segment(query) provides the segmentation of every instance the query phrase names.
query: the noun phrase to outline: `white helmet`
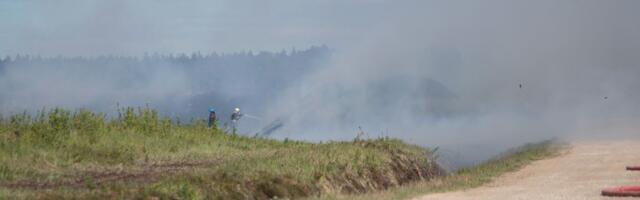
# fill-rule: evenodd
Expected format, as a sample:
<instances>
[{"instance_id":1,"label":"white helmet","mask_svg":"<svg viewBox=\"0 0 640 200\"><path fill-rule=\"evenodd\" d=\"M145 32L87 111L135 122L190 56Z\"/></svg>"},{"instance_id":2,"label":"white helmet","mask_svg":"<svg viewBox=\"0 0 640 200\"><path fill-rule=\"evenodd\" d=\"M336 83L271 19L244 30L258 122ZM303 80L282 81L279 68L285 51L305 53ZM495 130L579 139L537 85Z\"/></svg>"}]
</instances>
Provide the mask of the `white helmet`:
<instances>
[{"instance_id":1,"label":"white helmet","mask_svg":"<svg viewBox=\"0 0 640 200\"><path fill-rule=\"evenodd\" d=\"M235 112L240 112L240 108L235 108Z\"/></svg>"}]
</instances>

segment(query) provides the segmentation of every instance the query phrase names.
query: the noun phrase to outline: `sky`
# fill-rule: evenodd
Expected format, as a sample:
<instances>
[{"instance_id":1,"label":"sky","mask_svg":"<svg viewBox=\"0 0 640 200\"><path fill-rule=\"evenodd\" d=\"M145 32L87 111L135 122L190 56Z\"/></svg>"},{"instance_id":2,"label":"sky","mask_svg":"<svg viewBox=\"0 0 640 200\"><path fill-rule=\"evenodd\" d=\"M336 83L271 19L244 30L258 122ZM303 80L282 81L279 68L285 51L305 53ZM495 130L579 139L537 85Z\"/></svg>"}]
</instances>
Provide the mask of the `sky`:
<instances>
[{"instance_id":1,"label":"sky","mask_svg":"<svg viewBox=\"0 0 640 200\"><path fill-rule=\"evenodd\" d=\"M256 51L263 50L276 51L324 44L334 48L343 50L368 43L369 36L394 28L412 26L418 29L430 28L442 30L423 37L441 37L489 28L511 27L503 32L516 34L520 31L544 31L540 34L563 34L562 29L574 30L591 26L603 26L599 34L607 34L607 31L622 30L636 19L635 9L640 2L631 0L621 0L605 2L596 0L574 1L506 1L502 0L482 1L453 1L411 0L394 1L374 0L367 1L355 0L316 0L308 1L286 0L273 1L251 0L193 0L189 1L145 0L130 1L122 0L59 0L55 1L37 0L0 0L0 55L35 54L46 56L90 56L110 54L121 55L141 55L147 52L172 53L209 52L216 51L221 52ZM553 22L546 25L540 23ZM477 21L481 19L492 21ZM544 29L534 29L540 26Z\"/></svg>"},{"instance_id":2,"label":"sky","mask_svg":"<svg viewBox=\"0 0 640 200\"><path fill-rule=\"evenodd\" d=\"M293 0L275 1L214 1L198 0L190 1L144 0L136 1L114 0L107 1L95 0L78 1L68 0L53 1L31 0L1 0L0 5L0 34L0 54L8 55L23 54L38 54L48 56L64 55L69 56L87 55L91 56L108 54L125 55L140 55L146 52L177 53L201 51L235 52L253 50L263 50L278 51L283 49L300 48L324 44L339 48L349 41L357 40L362 34L382 21L390 4L377 1L297 1Z\"/></svg>"}]
</instances>

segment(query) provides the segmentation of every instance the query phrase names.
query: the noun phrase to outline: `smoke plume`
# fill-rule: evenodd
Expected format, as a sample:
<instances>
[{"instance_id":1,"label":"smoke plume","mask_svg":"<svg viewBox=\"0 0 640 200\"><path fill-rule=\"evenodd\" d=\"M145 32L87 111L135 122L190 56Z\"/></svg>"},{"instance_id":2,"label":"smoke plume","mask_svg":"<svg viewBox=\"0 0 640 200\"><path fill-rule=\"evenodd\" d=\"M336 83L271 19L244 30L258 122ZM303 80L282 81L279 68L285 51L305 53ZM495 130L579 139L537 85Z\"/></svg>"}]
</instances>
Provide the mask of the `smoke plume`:
<instances>
[{"instance_id":1,"label":"smoke plume","mask_svg":"<svg viewBox=\"0 0 640 200\"><path fill-rule=\"evenodd\" d=\"M640 86L639 38L640 26L633 11L639 4L634 1L603 2L599 1L518 1L446 2L421 1L389 8L396 14L365 34L360 43L338 52L331 64L293 88L274 105L272 115L286 120L282 137L323 140L354 138L360 126L372 137L387 136L398 137L417 144L442 147L448 156L459 157L454 166L473 164L517 145L556 137L568 140L591 138L617 138L634 136L633 125L640 115L640 107L636 105L640 97L636 89Z\"/></svg>"},{"instance_id":2,"label":"smoke plume","mask_svg":"<svg viewBox=\"0 0 640 200\"><path fill-rule=\"evenodd\" d=\"M557 137L572 140L591 138L625 138L637 135L635 125L640 116L640 78L640 25L637 12L640 2L633 0L602 1L594 0L557 1L553 0L519 1L496 0L482 1L332 1L305 2L287 0L275 2L251 1L158 3L113 1L109 3L90 1L77 5L85 11L65 7L68 3L22 5L15 1L8 1L0 12L4 20L14 18L11 25L0 27L1 53L7 55L22 53L30 54L95 56L104 54L139 55L146 51L170 54L174 52L223 51L236 52L252 49L270 49L275 52L282 48L326 44L334 50L329 59L327 47L320 53L301 54L284 60L243 58L234 57L234 62L162 62L140 68L135 64L104 64L104 68L78 67L53 68L26 66L0 66L1 110L20 110L26 107L53 106L77 107L83 105L106 111L116 101L129 105L149 103L168 113L205 117L200 111L211 105L227 111L238 105L258 120L243 119L244 132L251 133L274 121L283 124L274 126L272 137L317 141L353 139L361 128L370 137L397 137L418 145L442 147L444 154L454 157L453 166L469 165L521 144ZM45 25L19 11L30 6L51 23Z\"/></svg>"}]
</instances>

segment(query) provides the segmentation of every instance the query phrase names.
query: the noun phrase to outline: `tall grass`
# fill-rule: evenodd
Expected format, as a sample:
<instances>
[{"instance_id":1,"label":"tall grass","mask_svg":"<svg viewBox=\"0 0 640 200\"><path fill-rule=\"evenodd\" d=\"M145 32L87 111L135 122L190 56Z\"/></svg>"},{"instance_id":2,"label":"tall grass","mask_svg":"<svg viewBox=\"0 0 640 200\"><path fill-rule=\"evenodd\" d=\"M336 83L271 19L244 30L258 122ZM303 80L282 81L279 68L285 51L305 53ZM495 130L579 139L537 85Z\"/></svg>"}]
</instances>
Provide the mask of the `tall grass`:
<instances>
[{"instance_id":1,"label":"tall grass","mask_svg":"<svg viewBox=\"0 0 640 200\"><path fill-rule=\"evenodd\" d=\"M56 108L39 112L34 116L22 113L0 118L0 197L23 198L143 198L147 197L213 199L261 199L279 197L290 198L331 193L358 193L388 188L419 180L432 178L442 173L431 157L433 153L428 149L406 144L399 140L384 138L372 140L345 142L330 142L321 144L289 140L281 141L227 134L218 129L208 129L203 120L193 120L189 123L177 122L159 116L157 112L148 108L121 108L116 116L109 118L104 114L83 110L72 111ZM88 186L79 188L64 185L48 190L2 187L2 183L13 183L22 181L58 183L70 178L101 171L135 172L150 166L178 163L206 163L195 167L188 167L171 174L159 174L144 182L124 179L116 182L97 185L92 175L82 179Z\"/></svg>"},{"instance_id":2,"label":"tall grass","mask_svg":"<svg viewBox=\"0 0 640 200\"><path fill-rule=\"evenodd\" d=\"M460 169L446 176L439 177L431 181L425 181L417 182L398 187L388 190L362 194L330 194L308 199L320 200L327 199L371 200L385 199L411 199L425 194L444 192L467 189L477 187L490 182L500 175L517 170L535 161L560 155L565 146L557 141L553 140L547 140L536 143L531 143L509 150L498 156L485 162L475 166Z\"/></svg>"},{"instance_id":3,"label":"tall grass","mask_svg":"<svg viewBox=\"0 0 640 200\"><path fill-rule=\"evenodd\" d=\"M65 168L74 164L93 163L97 164L110 163L119 163L130 164L150 149L159 148L163 143L152 144L148 142L169 136L170 131L178 132L177 127L168 119L159 119L157 112L148 108L127 108L120 110L118 117L113 119L108 119L105 114L96 113L83 109L73 112L59 108L55 108L47 111L43 110L39 111L33 116L23 113L12 115L6 118L0 118L0 170L0 179L11 180L26 175L32 175L39 172L47 172L53 169ZM172 144L181 144L180 140L174 140Z\"/></svg>"}]
</instances>

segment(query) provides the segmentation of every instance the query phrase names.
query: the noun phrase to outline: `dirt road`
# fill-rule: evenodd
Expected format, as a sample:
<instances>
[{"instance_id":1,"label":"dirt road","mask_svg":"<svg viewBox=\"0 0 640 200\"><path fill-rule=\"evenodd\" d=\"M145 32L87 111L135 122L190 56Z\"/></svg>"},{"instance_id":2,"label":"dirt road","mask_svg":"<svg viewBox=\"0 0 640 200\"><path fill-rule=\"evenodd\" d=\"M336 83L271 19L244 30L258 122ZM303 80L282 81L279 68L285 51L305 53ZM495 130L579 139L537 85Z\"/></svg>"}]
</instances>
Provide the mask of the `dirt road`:
<instances>
[{"instance_id":1,"label":"dirt road","mask_svg":"<svg viewBox=\"0 0 640 200\"><path fill-rule=\"evenodd\" d=\"M436 200L449 199L453 200L472 199L485 199L489 200L506 199L529 199L533 200L576 199L630 199L624 198L601 197L600 193L603 188L628 185L640 185L640 172L625 171L625 165L640 165L640 141L590 141L576 142L561 156L545 160L537 161L516 172L510 173L497 178L494 182L481 187L462 191L427 195L415 199L422 200Z\"/></svg>"}]
</instances>

